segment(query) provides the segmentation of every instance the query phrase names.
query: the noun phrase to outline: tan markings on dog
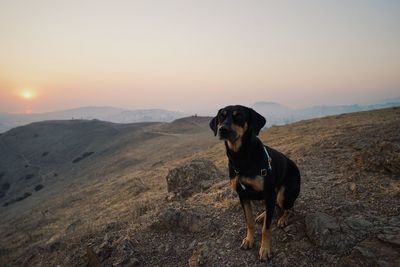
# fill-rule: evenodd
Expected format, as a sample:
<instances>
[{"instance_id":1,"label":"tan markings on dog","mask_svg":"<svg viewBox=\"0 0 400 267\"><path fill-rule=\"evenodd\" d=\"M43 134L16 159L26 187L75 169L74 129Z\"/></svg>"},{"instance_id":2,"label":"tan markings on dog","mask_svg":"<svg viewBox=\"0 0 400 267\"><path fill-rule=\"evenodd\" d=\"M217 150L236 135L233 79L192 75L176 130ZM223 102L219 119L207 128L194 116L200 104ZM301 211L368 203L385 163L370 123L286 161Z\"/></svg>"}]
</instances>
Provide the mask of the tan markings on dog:
<instances>
[{"instance_id":1,"label":"tan markings on dog","mask_svg":"<svg viewBox=\"0 0 400 267\"><path fill-rule=\"evenodd\" d=\"M236 139L236 140L232 142L228 140L227 142L229 149L235 152L236 152L240 149L241 145L242 144L241 139Z\"/></svg>"},{"instance_id":2,"label":"tan markings on dog","mask_svg":"<svg viewBox=\"0 0 400 267\"><path fill-rule=\"evenodd\" d=\"M270 229L266 227L266 224L267 216L264 216L264 219L262 231L262 236L261 245L259 250L259 254L260 260L265 261L272 256L271 251L271 231Z\"/></svg>"},{"instance_id":3,"label":"tan markings on dog","mask_svg":"<svg viewBox=\"0 0 400 267\"><path fill-rule=\"evenodd\" d=\"M237 138L233 141L227 140L228 148L235 152L236 152L239 150L242 144L242 138L243 136L246 132L248 128L248 126L246 122L243 128L237 125L233 124L232 125L232 130L236 132Z\"/></svg>"},{"instance_id":4,"label":"tan markings on dog","mask_svg":"<svg viewBox=\"0 0 400 267\"><path fill-rule=\"evenodd\" d=\"M246 249L250 249L253 247L254 241L254 219L252 211L251 202L249 201L245 201L243 204L245 215L246 223L247 227L247 231L246 236L243 240L241 246L241 248Z\"/></svg>"},{"instance_id":5,"label":"tan markings on dog","mask_svg":"<svg viewBox=\"0 0 400 267\"><path fill-rule=\"evenodd\" d=\"M230 179L230 184L231 188L235 191L237 190L238 180L238 176L234 176L236 177Z\"/></svg>"},{"instance_id":6,"label":"tan markings on dog","mask_svg":"<svg viewBox=\"0 0 400 267\"><path fill-rule=\"evenodd\" d=\"M282 209L284 208L284 199L285 201L284 195L285 187L282 186L279 190L277 194L277 202L278 206Z\"/></svg>"},{"instance_id":7,"label":"tan markings on dog","mask_svg":"<svg viewBox=\"0 0 400 267\"><path fill-rule=\"evenodd\" d=\"M284 210L283 214L280 216L277 222L278 227L286 227L284 226L288 225L288 220L290 216L290 211L288 210Z\"/></svg>"},{"instance_id":8,"label":"tan markings on dog","mask_svg":"<svg viewBox=\"0 0 400 267\"><path fill-rule=\"evenodd\" d=\"M243 177L241 177L239 178L241 183L245 185L250 186L256 191L263 191L264 189L264 178L261 176L256 176L255 178Z\"/></svg>"},{"instance_id":9,"label":"tan markings on dog","mask_svg":"<svg viewBox=\"0 0 400 267\"><path fill-rule=\"evenodd\" d=\"M256 217L256 220L255 218L256 223L262 224L265 216L266 216L266 212L265 211L261 213Z\"/></svg>"}]
</instances>

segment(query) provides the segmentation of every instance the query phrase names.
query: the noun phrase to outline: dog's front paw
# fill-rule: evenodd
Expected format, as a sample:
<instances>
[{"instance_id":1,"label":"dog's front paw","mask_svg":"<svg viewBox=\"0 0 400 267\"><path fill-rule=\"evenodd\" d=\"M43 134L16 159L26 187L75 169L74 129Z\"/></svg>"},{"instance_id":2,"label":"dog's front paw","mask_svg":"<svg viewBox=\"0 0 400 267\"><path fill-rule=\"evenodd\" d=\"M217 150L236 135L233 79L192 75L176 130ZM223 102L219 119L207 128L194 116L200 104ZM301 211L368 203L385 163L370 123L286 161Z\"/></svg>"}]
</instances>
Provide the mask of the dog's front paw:
<instances>
[{"instance_id":1,"label":"dog's front paw","mask_svg":"<svg viewBox=\"0 0 400 267\"><path fill-rule=\"evenodd\" d=\"M278 219L277 223L278 227L283 228L288 225L289 217L289 211L285 211L282 216Z\"/></svg>"},{"instance_id":2,"label":"dog's front paw","mask_svg":"<svg viewBox=\"0 0 400 267\"><path fill-rule=\"evenodd\" d=\"M253 246L254 242L254 238L251 238L247 237L243 239L241 246L241 248L247 250L247 249L251 249Z\"/></svg>"},{"instance_id":3,"label":"dog's front paw","mask_svg":"<svg viewBox=\"0 0 400 267\"><path fill-rule=\"evenodd\" d=\"M283 228L288 224L288 219L286 218L279 218L277 223L278 227Z\"/></svg>"},{"instance_id":4,"label":"dog's front paw","mask_svg":"<svg viewBox=\"0 0 400 267\"><path fill-rule=\"evenodd\" d=\"M271 259L272 256L271 252L271 250L270 246L265 245L261 245L261 246L259 250L259 256L261 261L266 261L270 259Z\"/></svg>"}]
</instances>

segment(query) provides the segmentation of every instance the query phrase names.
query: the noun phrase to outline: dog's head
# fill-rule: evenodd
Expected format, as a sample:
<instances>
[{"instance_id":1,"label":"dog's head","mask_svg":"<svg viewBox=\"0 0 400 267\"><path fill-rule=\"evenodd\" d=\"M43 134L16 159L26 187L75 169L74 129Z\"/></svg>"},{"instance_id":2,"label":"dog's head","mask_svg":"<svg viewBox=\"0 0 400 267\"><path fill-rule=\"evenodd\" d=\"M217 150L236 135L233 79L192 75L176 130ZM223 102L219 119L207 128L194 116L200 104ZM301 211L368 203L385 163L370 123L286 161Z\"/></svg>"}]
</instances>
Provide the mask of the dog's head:
<instances>
[{"instance_id":1,"label":"dog's head","mask_svg":"<svg viewBox=\"0 0 400 267\"><path fill-rule=\"evenodd\" d=\"M219 110L217 114L210 122L210 128L213 130L215 137L218 133L220 139L227 141L232 144L233 144L239 141L241 143L243 137L245 136L258 135L261 129L262 129L266 122L265 118L254 110L250 108L238 105L233 106L228 106Z\"/></svg>"}]
</instances>

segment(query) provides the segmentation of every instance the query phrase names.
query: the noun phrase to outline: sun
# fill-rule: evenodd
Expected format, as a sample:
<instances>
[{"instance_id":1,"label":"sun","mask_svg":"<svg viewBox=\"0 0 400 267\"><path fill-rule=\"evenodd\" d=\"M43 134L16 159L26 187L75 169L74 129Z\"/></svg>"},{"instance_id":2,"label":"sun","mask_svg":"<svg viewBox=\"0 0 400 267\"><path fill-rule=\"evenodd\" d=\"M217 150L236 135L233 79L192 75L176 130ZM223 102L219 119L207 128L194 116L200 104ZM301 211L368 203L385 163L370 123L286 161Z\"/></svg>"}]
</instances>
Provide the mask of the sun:
<instances>
[{"instance_id":1,"label":"sun","mask_svg":"<svg viewBox=\"0 0 400 267\"><path fill-rule=\"evenodd\" d=\"M35 93L30 89L24 89L19 93L20 97L21 97L27 100L32 99L35 95Z\"/></svg>"},{"instance_id":2,"label":"sun","mask_svg":"<svg viewBox=\"0 0 400 267\"><path fill-rule=\"evenodd\" d=\"M22 94L22 96L27 99L33 98L32 97L32 93L29 91L24 91Z\"/></svg>"}]
</instances>

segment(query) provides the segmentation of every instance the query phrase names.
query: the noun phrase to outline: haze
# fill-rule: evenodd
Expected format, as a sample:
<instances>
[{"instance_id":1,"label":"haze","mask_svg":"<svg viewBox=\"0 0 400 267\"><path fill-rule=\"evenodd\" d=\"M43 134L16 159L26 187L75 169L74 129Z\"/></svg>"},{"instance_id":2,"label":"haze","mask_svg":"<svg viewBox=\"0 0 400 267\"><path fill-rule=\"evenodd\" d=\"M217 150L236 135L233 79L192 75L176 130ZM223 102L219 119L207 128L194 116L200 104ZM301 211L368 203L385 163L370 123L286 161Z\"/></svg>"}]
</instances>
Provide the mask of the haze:
<instances>
[{"instance_id":1,"label":"haze","mask_svg":"<svg viewBox=\"0 0 400 267\"><path fill-rule=\"evenodd\" d=\"M0 9L0 112L40 112L92 105L107 105L134 109L159 108L189 112L212 109L231 103L250 105L257 101L274 101L293 107L326 104L345 104L370 102L400 96L400 1L215 1L50 1L1 1Z\"/></svg>"}]
</instances>

